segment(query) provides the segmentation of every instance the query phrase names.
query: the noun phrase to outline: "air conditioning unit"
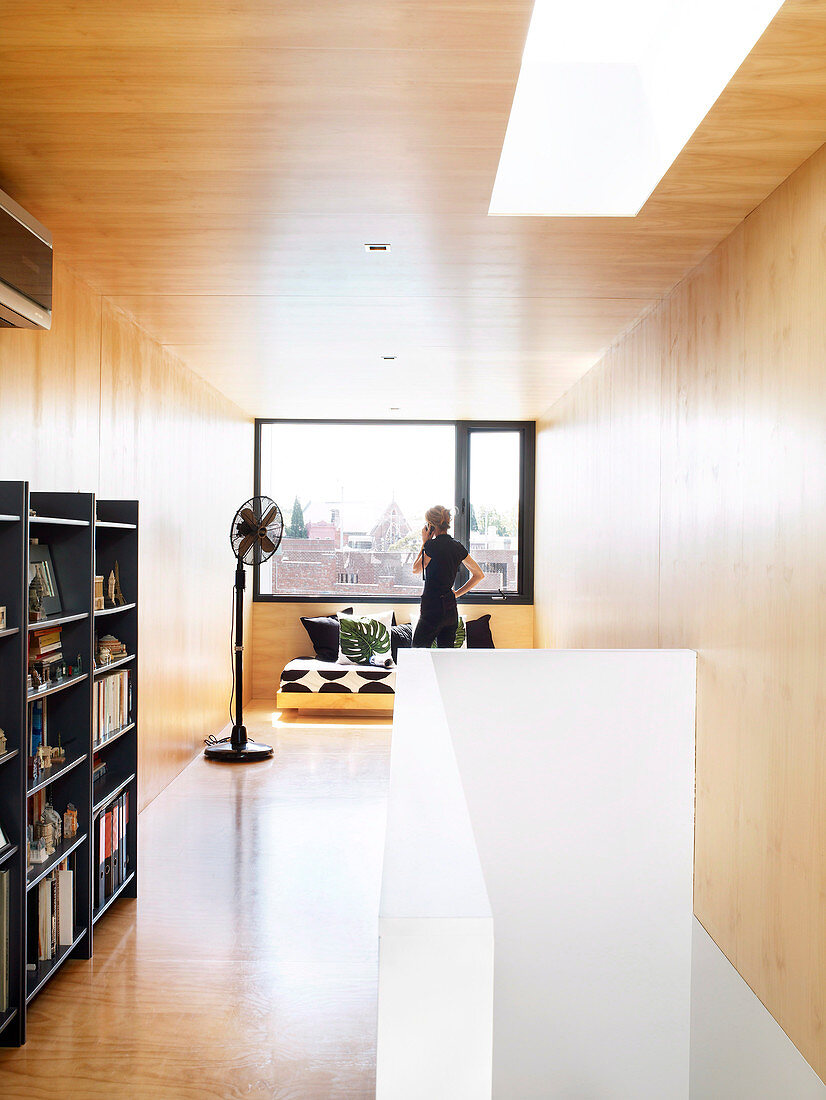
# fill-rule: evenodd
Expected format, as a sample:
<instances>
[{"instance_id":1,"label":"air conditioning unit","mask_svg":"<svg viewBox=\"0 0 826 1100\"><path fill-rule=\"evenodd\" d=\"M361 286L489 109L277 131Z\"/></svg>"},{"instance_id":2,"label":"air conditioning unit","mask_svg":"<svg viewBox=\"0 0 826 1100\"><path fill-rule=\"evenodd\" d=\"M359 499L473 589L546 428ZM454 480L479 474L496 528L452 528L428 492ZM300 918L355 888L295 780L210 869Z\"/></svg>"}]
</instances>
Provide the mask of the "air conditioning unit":
<instances>
[{"instance_id":1,"label":"air conditioning unit","mask_svg":"<svg viewBox=\"0 0 826 1100\"><path fill-rule=\"evenodd\" d=\"M51 325L52 293L52 238L48 231L4 192L0 190L0 328L50 329Z\"/></svg>"}]
</instances>

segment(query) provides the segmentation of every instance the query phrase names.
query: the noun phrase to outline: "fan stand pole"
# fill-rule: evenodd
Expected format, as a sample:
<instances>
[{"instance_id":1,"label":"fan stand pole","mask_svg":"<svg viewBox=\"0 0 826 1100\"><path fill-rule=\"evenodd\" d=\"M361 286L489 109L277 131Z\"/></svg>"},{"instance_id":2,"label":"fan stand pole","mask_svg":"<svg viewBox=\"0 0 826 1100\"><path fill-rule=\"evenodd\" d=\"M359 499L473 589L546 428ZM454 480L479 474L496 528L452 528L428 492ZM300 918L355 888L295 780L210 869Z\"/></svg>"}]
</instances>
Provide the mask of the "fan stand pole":
<instances>
[{"instance_id":1,"label":"fan stand pole","mask_svg":"<svg viewBox=\"0 0 826 1100\"><path fill-rule=\"evenodd\" d=\"M235 576L235 644L234 649L236 690L235 695L236 713L231 735L231 745L237 751L242 751L248 743L246 730L243 724L243 615L244 609L245 573L242 561L238 559Z\"/></svg>"},{"instance_id":2,"label":"fan stand pole","mask_svg":"<svg viewBox=\"0 0 826 1100\"><path fill-rule=\"evenodd\" d=\"M208 746L204 751L205 758L227 762L254 762L270 758L273 754L273 748L269 745L248 740L246 730L243 723L243 622L244 594L246 577L242 561L238 559L235 576L235 644L234 649L235 671L235 720L229 741L223 741Z\"/></svg>"}]
</instances>

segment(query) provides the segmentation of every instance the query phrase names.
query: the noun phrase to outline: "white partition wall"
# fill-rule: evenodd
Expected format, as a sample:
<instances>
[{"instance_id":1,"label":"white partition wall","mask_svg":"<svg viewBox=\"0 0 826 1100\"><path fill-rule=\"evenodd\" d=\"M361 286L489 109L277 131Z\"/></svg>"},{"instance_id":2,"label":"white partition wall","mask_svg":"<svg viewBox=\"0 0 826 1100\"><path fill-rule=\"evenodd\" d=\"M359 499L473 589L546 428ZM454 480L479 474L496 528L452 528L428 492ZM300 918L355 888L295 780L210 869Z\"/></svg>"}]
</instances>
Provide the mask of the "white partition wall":
<instances>
[{"instance_id":1,"label":"white partition wall","mask_svg":"<svg viewBox=\"0 0 826 1100\"><path fill-rule=\"evenodd\" d=\"M379 999L376 1096L390 1100L466 1100L491 1095L493 996L493 920L434 669L426 652L420 651L405 666L405 685L395 703L390 792L379 927Z\"/></svg>"},{"instance_id":2,"label":"white partition wall","mask_svg":"<svg viewBox=\"0 0 826 1100\"><path fill-rule=\"evenodd\" d=\"M688 1096L689 1067L694 771L695 654L681 651L414 651L402 653L394 725L390 803L381 909L377 1096L382 1097L496 1097L500 1100L563 1097L675 1100ZM491 1087L483 1052L488 958L479 943L490 899L495 945ZM440 938L438 951L428 947L447 925L455 938L451 949ZM464 970L476 944L479 966ZM409 941L405 966L402 928ZM468 1064L479 1057L476 1077Z\"/></svg>"}]
</instances>

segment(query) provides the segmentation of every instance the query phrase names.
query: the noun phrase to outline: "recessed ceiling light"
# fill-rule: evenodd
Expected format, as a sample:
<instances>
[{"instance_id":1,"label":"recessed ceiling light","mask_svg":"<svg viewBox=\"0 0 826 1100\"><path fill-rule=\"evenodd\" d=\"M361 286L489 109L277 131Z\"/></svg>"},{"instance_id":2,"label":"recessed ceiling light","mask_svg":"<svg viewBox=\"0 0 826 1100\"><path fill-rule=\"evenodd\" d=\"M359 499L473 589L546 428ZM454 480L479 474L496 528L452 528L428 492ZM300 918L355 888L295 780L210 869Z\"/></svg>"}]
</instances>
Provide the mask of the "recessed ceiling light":
<instances>
[{"instance_id":1,"label":"recessed ceiling light","mask_svg":"<svg viewBox=\"0 0 826 1100\"><path fill-rule=\"evenodd\" d=\"M562 4L557 0L536 0L489 210L491 215L632 217L638 213L782 5L782 0L625 0L582 0L575 4Z\"/></svg>"},{"instance_id":2,"label":"recessed ceiling light","mask_svg":"<svg viewBox=\"0 0 826 1100\"><path fill-rule=\"evenodd\" d=\"M365 243L364 246L365 251L369 253L387 253L391 251L391 245L388 243Z\"/></svg>"},{"instance_id":3,"label":"recessed ceiling light","mask_svg":"<svg viewBox=\"0 0 826 1100\"><path fill-rule=\"evenodd\" d=\"M398 411L400 411L400 408L398 407L390 407L389 411L393 412Z\"/></svg>"},{"instance_id":4,"label":"recessed ceiling light","mask_svg":"<svg viewBox=\"0 0 826 1100\"><path fill-rule=\"evenodd\" d=\"M382 356L383 361L394 361L397 357L394 355L390 356Z\"/></svg>"}]
</instances>

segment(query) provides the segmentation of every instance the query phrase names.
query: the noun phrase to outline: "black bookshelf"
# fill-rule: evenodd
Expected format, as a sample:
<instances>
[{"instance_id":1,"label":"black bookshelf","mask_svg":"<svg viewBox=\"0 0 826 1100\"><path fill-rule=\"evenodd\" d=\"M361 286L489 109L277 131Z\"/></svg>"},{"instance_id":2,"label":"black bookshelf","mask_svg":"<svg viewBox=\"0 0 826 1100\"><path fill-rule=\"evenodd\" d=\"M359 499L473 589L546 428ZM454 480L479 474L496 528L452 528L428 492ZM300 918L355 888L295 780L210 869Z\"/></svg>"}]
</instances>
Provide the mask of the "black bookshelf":
<instances>
[{"instance_id":1,"label":"black bookshelf","mask_svg":"<svg viewBox=\"0 0 826 1100\"><path fill-rule=\"evenodd\" d=\"M0 606L7 608L5 625L0 621L0 726L8 742L0 749L0 826L9 843L0 845L0 874L9 876L9 1004L0 1001L0 1047L25 1043L27 1006L68 961L92 957L94 924L121 898L137 896L137 822L138 502L96 500L92 494L30 492L26 482L0 482ZM37 959L37 904L43 881L65 861L73 873L74 910L72 942L61 946L50 960ZM101 817L124 790L129 790L129 822L126 837L127 858L121 878L102 902L98 890L97 844ZM69 802L78 809L78 831L41 862L30 864L26 828L46 800L62 815ZM132 681L129 720L97 746L93 742L96 689L108 676L127 670ZM28 591L30 539L49 547L62 608L52 614L30 622ZM70 672L37 688L28 679L30 632L59 625L61 650ZM31 758L33 708L47 708L47 744L63 748L66 759L34 774ZM94 576L108 575L117 560L126 604L95 612ZM127 654L105 667L96 667L96 635L114 634L127 645ZM103 760L108 765L103 784L93 785L93 768Z\"/></svg>"},{"instance_id":2,"label":"black bookshelf","mask_svg":"<svg viewBox=\"0 0 826 1100\"><path fill-rule=\"evenodd\" d=\"M93 854L100 848L101 818L124 793L128 795L129 817L126 833L126 857L123 877L102 902L95 894L93 909L93 924L99 920L120 897L137 898L138 882L137 854L138 756L138 694L139 510L137 501L99 499L97 503L95 532L96 574L104 578L105 607L94 611L94 627L97 638L111 634L126 646L125 656L96 667L94 673L95 688L99 688L109 676L129 673L130 701L125 723L96 737L93 745L96 763L106 765L106 775L93 786L92 813L94 833ZM112 607L109 598L109 578L115 567L117 562L123 604Z\"/></svg>"},{"instance_id":3,"label":"black bookshelf","mask_svg":"<svg viewBox=\"0 0 826 1100\"><path fill-rule=\"evenodd\" d=\"M0 852L0 875L7 876L9 895L8 926L8 1006L0 1005L0 1046L17 1046L25 1041L26 794L26 715L27 617L26 580L28 533L28 485L23 482L0 482L0 604L6 608L6 624L0 637L0 725L6 738L6 748L0 757L0 826L9 842ZM0 936L0 951L6 950Z\"/></svg>"}]
</instances>

